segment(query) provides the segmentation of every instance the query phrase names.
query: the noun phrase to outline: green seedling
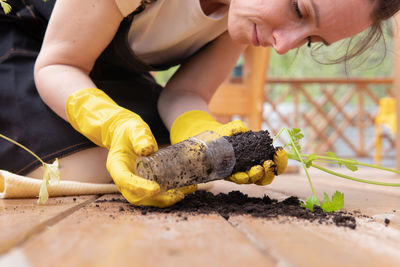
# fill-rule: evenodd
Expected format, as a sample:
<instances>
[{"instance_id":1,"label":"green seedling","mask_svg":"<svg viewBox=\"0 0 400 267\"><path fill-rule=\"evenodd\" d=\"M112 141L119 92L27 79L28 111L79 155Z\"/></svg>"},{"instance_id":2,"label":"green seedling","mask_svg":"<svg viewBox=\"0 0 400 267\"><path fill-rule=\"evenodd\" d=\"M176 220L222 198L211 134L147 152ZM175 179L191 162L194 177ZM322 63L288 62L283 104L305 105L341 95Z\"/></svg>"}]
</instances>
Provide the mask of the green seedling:
<instances>
[{"instance_id":1,"label":"green seedling","mask_svg":"<svg viewBox=\"0 0 400 267\"><path fill-rule=\"evenodd\" d=\"M305 202L301 201L300 204L304 207L314 212L314 206L319 206L326 212L331 212L341 210L344 204L344 194L338 191L334 193L331 199L329 198L328 194L324 192L324 199L322 202L317 198L316 193L309 174L307 170L308 168L313 167L320 170L338 177L359 182L377 185L386 186L400 187L400 183L387 183L362 179L339 173L328 169L317 164L318 163L329 163L338 165L339 167L343 166L352 171L357 171L359 166L363 166L392 172L400 175L400 171L371 164L363 163L353 159L347 159L339 158L334 152L327 152L325 156L313 154L301 154L301 148L299 141L304 137L300 129L294 128L290 130L286 128L282 128L274 138L274 142L284 131L286 133L289 139L289 144L286 144L283 148L290 146L290 151L287 152L288 158L300 162L305 171L312 192L312 196L306 198Z\"/></svg>"},{"instance_id":2,"label":"green seedling","mask_svg":"<svg viewBox=\"0 0 400 267\"><path fill-rule=\"evenodd\" d=\"M1 134L0 133L0 137L13 143L22 148L31 154L35 157L41 162L44 167L43 181L40 189L38 201L39 204L43 204L47 202L48 198L48 194L47 187L48 184L58 183L60 175L59 176L58 162L57 158L52 164L46 164L43 160L30 150L24 146L13 140ZM12 9L11 5L7 3L7 0L0 0L0 5L3 10L5 14L9 14ZM48 0L43 0L44 3Z\"/></svg>"},{"instance_id":3,"label":"green seedling","mask_svg":"<svg viewBox=\"0 0 400 267\"><path fill-rule=\"evenodd\" d=\"M56 184L58 183L60 179L59 166L58 159L57 159L51 164L45 163L42 159L29 149L17 142L1 134L0 133L0 137L20 147L31 154L41 162L44 168L44 170L42 182L40 189L38 200L38 204L45 204L47 201L49 196L47 188L48 183L49 184Z\"/></svg>"}]
</instances>

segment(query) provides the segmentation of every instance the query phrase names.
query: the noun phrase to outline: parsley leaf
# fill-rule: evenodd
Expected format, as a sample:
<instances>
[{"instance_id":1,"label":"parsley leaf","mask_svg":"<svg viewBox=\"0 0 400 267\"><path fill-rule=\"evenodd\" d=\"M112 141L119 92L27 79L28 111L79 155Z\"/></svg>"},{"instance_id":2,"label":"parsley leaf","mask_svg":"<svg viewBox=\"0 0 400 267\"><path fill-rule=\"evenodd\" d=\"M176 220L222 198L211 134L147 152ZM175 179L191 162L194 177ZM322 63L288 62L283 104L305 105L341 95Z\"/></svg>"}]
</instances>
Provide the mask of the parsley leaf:
<instances>
[{"instance_id":1,"label":"parsley leaf","mask_svg":"<svg viewBox=\"0 0 400 267\"><path fill-rule=\"evenodd\" d=\"M309 168L311 167L313 160L314 160L318 157L317 156L314 152L313 154L310 154L305 162L306 167Z\"/></svg>"},{"instance_id":2,"label":"parsley leaf","mask_svg":"<svg viewBox=\"0 0 400 267\"><path fill-rule=\"evenodd\" d=\"M319 199L315 196L317 195L312 195L312 196L307 198L305 202L301 201L300 204L305 208L313 212L314 210L314 205L319 206L321 205Z\"/></svg>"},{"instance_id":3,"label":"parsley leaf","mask_svg":"<svg viewBox=\"0 0 400 267\"><path fill-rule=\"evenodd\" d=\"M299 153L300 151L301 153L301 145L300 147L299 142L304 136L301 132L301 130L297 128L293 128L292 130L288 130L289 134L291 137ZM293 151L293 148L292 149Z\"/></svg>"},{"instance_id":4,"label":"parsley leaf","mask_svg":"<svg viewBox=\"0 0 400 267\"><path fill-rule=\"evenodd\" d=\"M353 172L358 170L358 167L354 164L357 164L357 161L354 160L354 161L347 163L348 162L344 163L344 164L346 168L352 171L353 171Z\"/></svg>"},{"instance_id":5,"label":"parsley leaf","mask_svg":"<svg viewBox=\"0 0 400 267\"><path fill-rule=\"evenodd\" d=\"M341 166L342 164L340 161L339 157L334 153L329 151L325 153L328 154L326 155L338 161L338 165Z\"/></svg>"},{"instance_id":6,"label":"parsley leaf","mask_svg":"<svg viewBox=\"0 0 400 267\"><path fill-rule=\"evenodd\" d=\"M325 212L332 212L337 211L342 209L344 204L344 194L338 191L337 191L333 194L332 198L332 202L330 199L327 193L324 192L324 201L321 207Z\"/></svg>"}]
</instances>

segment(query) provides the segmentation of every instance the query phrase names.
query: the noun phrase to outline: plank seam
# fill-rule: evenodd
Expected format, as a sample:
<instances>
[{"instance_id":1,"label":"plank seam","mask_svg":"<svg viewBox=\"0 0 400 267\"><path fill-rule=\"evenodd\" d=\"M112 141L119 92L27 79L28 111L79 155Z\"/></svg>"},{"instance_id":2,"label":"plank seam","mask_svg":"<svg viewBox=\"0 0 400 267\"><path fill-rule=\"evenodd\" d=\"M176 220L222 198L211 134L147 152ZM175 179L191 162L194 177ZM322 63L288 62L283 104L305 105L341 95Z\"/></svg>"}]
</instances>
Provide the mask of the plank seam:
<instances>
[{"instance_id":1,"label":"plank seam","mask_svg":"<svg viewBox=\"0 0 400 267\"><path fill-rule=\"evenodd\" d=\"M57 223L82 208L90 204L95 201L103 195L98 195L93 197L62 212L53 217L46 220L27 231L18 236L7 241L7 243L3 245L0 245L0 255L7 253L11 249L21 245L32 238L46 230L47 228Z\"/></svg>"}]
</instances>

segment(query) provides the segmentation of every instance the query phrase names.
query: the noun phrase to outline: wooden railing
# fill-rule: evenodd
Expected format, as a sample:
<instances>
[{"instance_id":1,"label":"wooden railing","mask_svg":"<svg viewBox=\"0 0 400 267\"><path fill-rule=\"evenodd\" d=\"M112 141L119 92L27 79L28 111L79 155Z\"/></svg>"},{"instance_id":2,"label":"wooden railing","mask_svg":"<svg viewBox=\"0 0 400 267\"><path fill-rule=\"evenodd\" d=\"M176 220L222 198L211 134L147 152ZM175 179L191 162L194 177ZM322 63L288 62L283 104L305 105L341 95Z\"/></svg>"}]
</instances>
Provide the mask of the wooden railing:
<instances>
[{"instance_id":1,"label":"wooden railing","mask_svg":"<svg viewBox=\"0 0 400 267\"><path fill-rule=\"evenodd\" d=\"M269 129L272 134L276 134L282 127L302 129L305 136L302 146L304 152L310 152L323 153L329 151L335 152L344 157L365 157L372 158L375 152L374 120L377 112L380 97L395 95L392 89L392 79L387 78L375 79L307 79L275 79L269 78L266 84L262 129ZM383 155L389 155L395 152L394 142L390 135L385 135L386 146Z\"/></svg>"}]
</instances>

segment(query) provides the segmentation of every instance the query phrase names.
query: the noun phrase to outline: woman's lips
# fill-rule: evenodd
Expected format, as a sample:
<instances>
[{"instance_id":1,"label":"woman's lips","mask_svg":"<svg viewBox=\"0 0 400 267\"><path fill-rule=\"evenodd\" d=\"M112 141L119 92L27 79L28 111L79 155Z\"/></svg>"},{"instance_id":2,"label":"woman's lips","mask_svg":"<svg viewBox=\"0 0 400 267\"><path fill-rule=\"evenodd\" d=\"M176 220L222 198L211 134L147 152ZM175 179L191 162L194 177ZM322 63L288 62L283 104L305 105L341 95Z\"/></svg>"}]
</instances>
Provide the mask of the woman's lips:
<instances>
[{"instance_id":1,"label":"woman's lips","mask_svg":"<svg viewBox=\"0 0 400 267\"><path fill-rule=\"evenodd\" d=\"M258 37L257 31L256 24L254 24L253 31L251 38L251 41L254 46L260 46L260 43Z\"/></svg>"}]
</instances>

